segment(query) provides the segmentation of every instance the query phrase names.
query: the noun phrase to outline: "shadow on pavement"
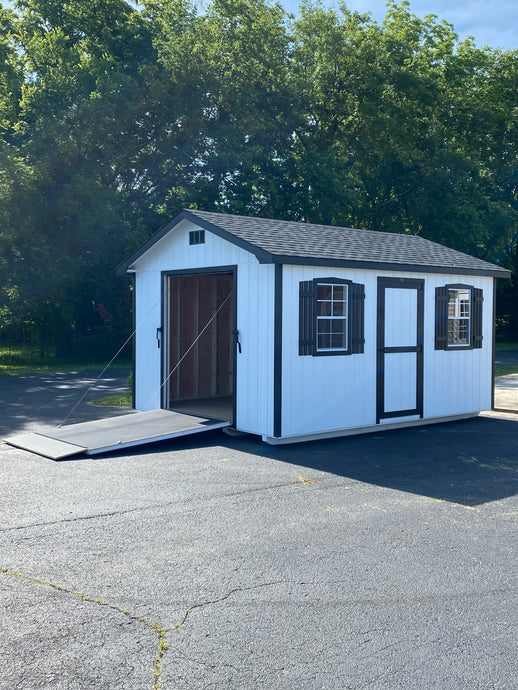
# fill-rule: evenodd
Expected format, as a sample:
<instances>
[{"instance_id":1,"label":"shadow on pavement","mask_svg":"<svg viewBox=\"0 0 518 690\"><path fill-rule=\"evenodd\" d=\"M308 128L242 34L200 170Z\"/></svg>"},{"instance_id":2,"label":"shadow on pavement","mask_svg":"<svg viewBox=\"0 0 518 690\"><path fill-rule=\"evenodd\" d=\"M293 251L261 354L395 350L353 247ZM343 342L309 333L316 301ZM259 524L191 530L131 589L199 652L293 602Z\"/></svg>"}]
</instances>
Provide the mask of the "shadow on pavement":
<instances>
[{"instance_id":1,"label":"shadow on pavement","mask_svg":"<svg viewBox=\"0 0 518 690\"><path fill-rule=\"evenodd\" d=\"M229 438L221 432L210 432L140 447L111 455L115 461L123 457L187 449L200 449L221 446L310 470L328 473L344 478L344 483L357 481L468 506L473 506L518 495L518 417L482 416L467 420L349 437L284 446L269 446L256 437ZM17 432L37 429L45 425L58 425L69 412L87 387L96 379L89 373L36 375L20 377L0 377L0 439ZM67 423L85 421L132 412L129 408L106 408L88 405L88 401L104 395L127 390L128 370L105 374Z\"/></svg>"},{"instance_id":2,"label":"shadow on pavement","mask_svg":"<svg viewBox=\"0 0 518 690\"><path fill-rule=\"evenodd\" d=\"M25 431L33 430L46 426L56 426L62 423L65 418L95 381L97 372L81 372L79 373L58 373L15 376L0 376L0 439ZM67 421L67 424L93 420L125 413L129 408L93 406L89 403L93 400L105 396L128 391L129 370L117 370L113 372L106 372L89 392Z\"/></svg>"},{"instance_id":3,"label":"shadow on pavement","mask_svg":"<svg viewBox=\"0 0 518 690\"><path fill-rule=\"evenodd\" d=\"M209 432L202 436L177 439L129 451L126 455L194 449L222 446L242 452L298 466L303 474L311 470L333 474L344 478L345 485L357 481L467 506L474 506L507 498L518 494L518 419L505 419L482 416L466 420L415 428L411 428L287 446L269 446L255 437L229 438L221 432Z\"/></svg>"}]
</instances>

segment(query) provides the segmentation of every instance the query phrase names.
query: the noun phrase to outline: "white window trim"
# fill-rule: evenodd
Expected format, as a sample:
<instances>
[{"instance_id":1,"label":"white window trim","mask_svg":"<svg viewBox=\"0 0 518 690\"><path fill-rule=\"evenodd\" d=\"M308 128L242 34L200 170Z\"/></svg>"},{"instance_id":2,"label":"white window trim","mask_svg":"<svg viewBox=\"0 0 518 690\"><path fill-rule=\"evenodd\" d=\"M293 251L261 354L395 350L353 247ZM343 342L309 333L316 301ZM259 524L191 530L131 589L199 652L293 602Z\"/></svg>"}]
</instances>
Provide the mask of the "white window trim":
<instances>
[{"instance_id":1,"label":"white window trim","mask_svg":"<svg viewBox=\"0 0 518 690\"><path fill-rule=\"evenodd\" d=\"M472 314L472 292L470 288L462 288L448 288L448 315L447 344L448 348L468 348L471 346ZM459 343L449 343L449 336L450 332L449 325L450 321L467 321L467 342ZM459 296L461 292L467 293L468 299L468 316L460 316L461 301ZM450 316L449 311L450 303L450 296L452 292L458 293L454 304L455 308L455 315Z\"/></svg>"},{"instance_id":2,"label":"white window trim","mask_svg":"<svg viewBox=\"0 0 518 690\"><path fill-rule=\"evenodd\" d=\"M317 313L319 303L327 302L334 303L333 294L335 287L342 287L345 291L345 300L336 300L336 302L344 303L344 315L340 316L326 315L316 316L316 326L315 343L317 352L348 352L349 344L348 324L349 316L348 312L349 308L349 285L346 283L329 283L324 281L316 283L317 297L316 301L317 305ZM331 347L318 347L319 327L318 329L319 320L328 320L336 320L344 322L344 347L335 348ZM318 300L318 286L332 287L332 295L330 300Z\"/></svg>"}]
</instances>

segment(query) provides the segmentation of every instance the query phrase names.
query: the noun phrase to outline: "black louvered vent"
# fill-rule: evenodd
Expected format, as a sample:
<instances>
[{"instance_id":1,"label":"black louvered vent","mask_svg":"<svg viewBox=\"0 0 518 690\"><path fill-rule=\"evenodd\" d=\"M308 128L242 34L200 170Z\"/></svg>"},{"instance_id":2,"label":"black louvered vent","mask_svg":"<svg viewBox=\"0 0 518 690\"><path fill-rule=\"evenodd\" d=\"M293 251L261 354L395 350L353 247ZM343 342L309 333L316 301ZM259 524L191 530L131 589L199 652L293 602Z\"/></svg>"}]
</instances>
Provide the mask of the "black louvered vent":
<instances>
[{"instance_id":1,"label":"black louvered vent","mask_svg":"<svg viewBox=\"0 0 518 690\"><path fill-rule=\"evenodd\" d=\"M201 229L199 230L189 231L189 245L196 245L205 243L205 230Z\"/></svg>"}]
</instances>

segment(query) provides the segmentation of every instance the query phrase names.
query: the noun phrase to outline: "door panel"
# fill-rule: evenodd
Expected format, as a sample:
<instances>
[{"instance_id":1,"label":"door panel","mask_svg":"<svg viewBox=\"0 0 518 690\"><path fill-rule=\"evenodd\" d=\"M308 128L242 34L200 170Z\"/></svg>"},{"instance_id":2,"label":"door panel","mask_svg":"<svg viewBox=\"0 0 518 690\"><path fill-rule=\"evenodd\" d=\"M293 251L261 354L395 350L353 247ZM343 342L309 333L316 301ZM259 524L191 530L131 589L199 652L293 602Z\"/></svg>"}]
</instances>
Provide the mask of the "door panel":
<instances>
[{"instance_id":1,"label":"door panel","mask_svg":"<svg viewBox=\"0 0 518 690\"><path fill-rule=\"evenodd\" d=\"M378 278L377 374L377 421L396 417L423 416L423 325L424 281L415 279L385 278Z\"/></svg>"},{"instance_id":2,"label":"door panel","mask_svg":"<svg viewBox=\"0 0 518 690\"><path fill-rule=\"evenodd\" d=\"M387 353L385 359L384 412L399 412L402 410L415 410L417 406L417 353Z\"/></svg>"},{"instance_id":3,"label":"door panel","mask_svg":"<svg viewBox=\"0 0 518 690\"><path fill-rule=\"evenodd\" d=\"M417 290L413 289L389 288L385 288L385 347L413 346L417 346Z\"/></svg>"}]
</instances>

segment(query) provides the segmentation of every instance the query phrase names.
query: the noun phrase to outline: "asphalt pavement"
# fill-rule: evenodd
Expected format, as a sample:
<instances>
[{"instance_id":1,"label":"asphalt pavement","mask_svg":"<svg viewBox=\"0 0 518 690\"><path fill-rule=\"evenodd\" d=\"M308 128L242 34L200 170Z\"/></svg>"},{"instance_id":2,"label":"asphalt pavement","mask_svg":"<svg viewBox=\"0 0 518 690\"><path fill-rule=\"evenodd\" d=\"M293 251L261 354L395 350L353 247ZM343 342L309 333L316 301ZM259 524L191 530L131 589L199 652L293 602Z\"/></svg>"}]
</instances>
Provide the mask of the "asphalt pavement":
<instances>
[{"instance_id":1,"label":"asphalt pavement","mask_svg":"<svg viewBox=\"0 0 518 690\"><path fill-rule=\"evenodd\" d=\"M507 351L497 351L495 354L495 364L499 366L518 366L518 350L509 350Z\"/></svg>"},{"instance_id":2,"label":"asphalt pavement","mask_svg":"<svg viewBox=\"0 0 518 690\"><path fill-rule=\"evenodd\" d=\"M217 431L111 455L55 462L0 443L0 685L2 689L200 690L209 688L288 690L403 689L513 690L517 687L518 600L517 573L518 483L518 415L493 412L465 421L282 447L269 447L253 437L230 438ZM60 421L82 394L79 384L92 381L86 374L0 380L1 435ZM83 419L120 411L81 405L74 414ZM125 385L124 375L116 374L102 392Z\"/></svg>"}]
</instances>

